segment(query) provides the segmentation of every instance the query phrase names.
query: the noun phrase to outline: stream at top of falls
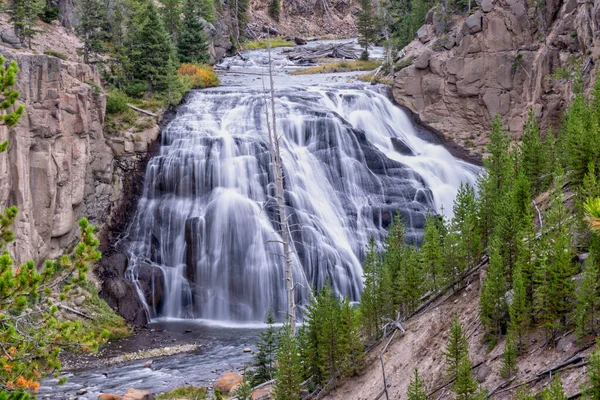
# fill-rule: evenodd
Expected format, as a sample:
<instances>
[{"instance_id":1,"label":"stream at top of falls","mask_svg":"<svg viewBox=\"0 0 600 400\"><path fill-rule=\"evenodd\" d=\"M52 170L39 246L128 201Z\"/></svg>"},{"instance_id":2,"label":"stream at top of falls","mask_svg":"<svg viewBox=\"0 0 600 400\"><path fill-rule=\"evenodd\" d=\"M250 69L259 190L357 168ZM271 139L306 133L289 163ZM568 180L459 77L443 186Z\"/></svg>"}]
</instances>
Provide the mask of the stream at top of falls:
<instances>
[{"instance_id":1,"label":"stream at top of falls","mask_svg":"<svg viewBox=\"0 0 600 400\"><path fill-rule=\"evenodd\" d=\"M200 351L157 359L149 369L140 361L70 373L68 385L57 389L54 379L46 381L39 394L55 398L68 398L84 386L89 391L78 398L96 398L99 392L123 393L129 386L158 393L183 384L208 385L224 371L240 369L252 359L241 350L255 342L257 330L270 308L282 319L286 305L281 244L275 221L277 214L268 143L266 109L270 107L267 50L255 50L225 59L217 66L222 86L189 92L173 120L162 131L160 152L148 162L143 192L126 237L129 259L128 278L134 282L152 325L176 331L187 330L191 338L206 345ZM371 236L380 244L394 215L401 215L410 241L419 242L427 211L450 213L458 187L463 182L474 184L479 168L452 156L445 148L422 137L407 114L390 101L388 88L356 81L357 72L314 75L288 75L287 71L299 68L285 57L285 48L272 49L275 95L276 129L281 141L286 205L293 242L294 279L299 283L295 301L302 307L307 304L308 290L330 282L337 294L358 302L362 288L362 260L367 242ZM374 48L371 55L381 58L382 48ZM324 42L312 42L306 46L314 46Z\"/></svg>"}]
</instances>

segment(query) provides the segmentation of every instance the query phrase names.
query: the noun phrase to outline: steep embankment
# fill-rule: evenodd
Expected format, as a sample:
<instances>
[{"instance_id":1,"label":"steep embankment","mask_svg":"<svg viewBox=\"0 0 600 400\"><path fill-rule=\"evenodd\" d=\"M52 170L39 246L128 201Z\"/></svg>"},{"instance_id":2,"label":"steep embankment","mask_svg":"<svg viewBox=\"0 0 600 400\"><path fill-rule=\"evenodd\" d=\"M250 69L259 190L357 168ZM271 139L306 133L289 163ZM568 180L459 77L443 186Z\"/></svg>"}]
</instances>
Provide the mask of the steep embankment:
<instances>
[{"instance_id":1,"label":"steep embankment","mask_svg":"<svg viewBox=\"0 0 600 400\"><path fill-rule=\"evenodd\" d=\"M561 337L556 347L549 347L541 332L532 332L527 338L526 352L518 359L519 371L513 381L509 382L500 376L501 360L505 342L503 338L490 352L484 339L485 331L478 318L478 307L482 274L478 272L469 277L463 290L445 295L418 315L408 320L404 326L406 334L396 336L383 356L390 400L406 398L407 389L415 367L426 384L427 392L435 399L450 399L455 397L446 378L443 352L454 315L458 317L467 336L474 374L479 383L490 393L495 392L490 398L497 400L516 398L514 387L529 381L526 387L533 393L538 393L549 383L551 376L545 372L578 354L588 355L591 349L581 351L583 347L572 332ZM373 400L383 391L383 376L379 355L384 346L385 342L370 352L364 374L344 380L336 390L324 398L339 400ZM561 370L560 374L566 394L570 396L579 392L584 370L583 365L575 363Z\"/></svg>"},{"instance_id":2,"label":"steep embankment","mask_svg":"<svg viewBox=\"0 0 600 400\"><path fill-rule=\"evenodd\" d=\"M559 71L572 71L579 68L589 88L596 62L600 5L598 1L557 0L542 2L533 2L525 0L478 0L477 8L466 18L455 16L447 32L433 11L428 14L425 25L419 30L418 38L405 48L405 55L396 65L410 65L396 73L394 84L394 96L398 102L419 115L423 123L441 132L444 136L480 154L486 142L492 119L495 114L500 114L504 123L517 138L520 134L527 111L532 106L544 129L556 125L570 96L571 81L552 75Z\"/></svg>"},{"instance_id":3,"label":"steep embankment","mask_svg":"<svg viewBox=\"0 0 600 400\"><path fill-rule=\"evenodd\" d=\"M101 87L100 76L95 67L83 63L77 51L82 44L73 33L57 22L51 24L39 23L42 32L34 37L31 49L24 48L14 36L6 15L0 15L1 54L9 60L16 60L20 69L17 79L17 87L20 92L19 102L25 104L25 113L17 125L9 130L4 125L0 129L0 138L10 140L8 151L0 154L0 207L16 205L19 210L13 229L17 239L7 247L18 263L31 259L37 262L58 256L72 245L78 232L76 221L85 216L99 229L102 242L107 243L105 227L113 220L120 218L118 212L128 200L146 160L149 146L157 139L159 132L157 119L146 117L142 129L120 131L113 135L105 132L106 117L105 113L106 97ZM137 302L137 297L129 296L131 302Z\"/></svg>"},{"instance_id":4,"label":"steep embankment","mask_svg":"<svg viewBox=\"0 0 600 400\"><path fill-rule=\"evenodd\" d=\"M251 35L259 35L268 27L273 27L283 35L292 36L320 36L329 35L337 37L351 37L356 35L356 16L360 8L357 0L327 0L281 1L281 15L278 22L269 16L268 10L271 0L250 0L249 25Z\"/></svg>"}]
</instances>

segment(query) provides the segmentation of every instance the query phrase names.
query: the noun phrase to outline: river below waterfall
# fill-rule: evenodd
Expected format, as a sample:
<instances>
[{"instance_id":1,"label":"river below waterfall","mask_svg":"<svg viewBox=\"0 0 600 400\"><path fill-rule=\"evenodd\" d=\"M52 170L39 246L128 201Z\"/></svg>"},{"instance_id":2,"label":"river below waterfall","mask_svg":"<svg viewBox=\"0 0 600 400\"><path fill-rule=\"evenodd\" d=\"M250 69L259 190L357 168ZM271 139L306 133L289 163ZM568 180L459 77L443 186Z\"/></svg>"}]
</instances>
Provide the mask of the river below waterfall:
<instances>
[{"instance_id":1,"label":"river below waterfall","mask_svg":"<svg viewBox=\"0 0 600 400\"><path fill-rule=\"evenodd\" d=\"M199 351L155 359L151 368L144 368L145 360L69 372L67 385L57 388L53 379L43 382L40 397L71 398L83 387L88 391L80 399L95 399L100 392L123 393L129 387L161 393L183 384L210 385L226 370L241 370L252 358L242 350L253 345L265 313L272 308L281 321L286 303L279 237L274 225L273 181L269 161L265 109L270 102L264 88L268 86L266 50L244 51L245 61L238 56L224 59L219 65L221 87L190 92L173 120L162 132L161 150L148 164L143 193L126 239L129 252L128 278L135 282L157 338L174 333L173 344L192 341L202 345ZM362 261L365 245L372 235L380 244L394 215L401 214L410 241L419 242L427 211L451 213L454 196L461 182L474 182L478 168L456 158L443 147L428 141L412 124L410 117L389 100L389 88L360 83L357 72L314 75L288 75L287 71L299 68L285 57L285 48L273 49L277 128L281 137L287 207L294 244L294 278L302 284L296 294L300 308L307 303L307 288L330 282L338 294L358 302L362 288ZM157 347L152 334L114 342L109 347L127 346L137 339L136 347ZM382 48L374 48L371 56L382 57Z\"/></svg>"}]
</instances>

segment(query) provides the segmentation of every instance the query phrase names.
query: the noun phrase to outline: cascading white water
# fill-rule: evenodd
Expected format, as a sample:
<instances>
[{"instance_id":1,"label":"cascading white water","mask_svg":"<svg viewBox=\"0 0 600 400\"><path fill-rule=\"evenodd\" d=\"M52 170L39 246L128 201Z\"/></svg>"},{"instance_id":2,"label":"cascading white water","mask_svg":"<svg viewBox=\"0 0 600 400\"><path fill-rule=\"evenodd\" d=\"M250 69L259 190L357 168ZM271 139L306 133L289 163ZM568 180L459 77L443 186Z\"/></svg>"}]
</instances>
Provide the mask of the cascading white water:
<instances>
[{"instance_id":1,"label":"cascading white water","mask_svg":"<svg viewBox=\"0 0 600 400\"><path fill-rule=\"evenodd\" d=\"M198 318L225 321L262 321L269 308L280 314L287 307L280 239L273 222L276 215L265 114L266 96L261 88L243 90L229 87L195 92L179 109L176 117L163 132L161 151L148 164L143 195L130 229L130 254L129 277L135 282L142 276L151 279L152 294L139 292L151 317ZM294 260L295 280L303 285L297 289L297 302L306 304L308 287L321 287L328 279L338 294L358 300L362 286L361 261L367 241L372 235L380 243L394 214L399 212L406 224L409 238L418 242L427 210L450 209L460 182L474 182L476 168L451 156L444 148L420 139L406 114L391 103L381 89L346 84L321 87L285 86L276 92L277 129L281 137L286 199L296 254Z\"/></svg>"}]
</instances>

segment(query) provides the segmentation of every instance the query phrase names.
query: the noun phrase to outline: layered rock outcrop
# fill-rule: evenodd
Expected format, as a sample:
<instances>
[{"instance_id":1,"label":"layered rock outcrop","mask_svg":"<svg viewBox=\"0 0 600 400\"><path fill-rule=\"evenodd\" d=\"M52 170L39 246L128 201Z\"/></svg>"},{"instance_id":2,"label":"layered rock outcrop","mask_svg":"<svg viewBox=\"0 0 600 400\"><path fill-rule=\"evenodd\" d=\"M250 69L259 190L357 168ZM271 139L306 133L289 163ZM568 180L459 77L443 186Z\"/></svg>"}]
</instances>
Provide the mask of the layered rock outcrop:
<instances>
[{"instance_id":1,"label":"layered rock outcrop","mask_svg":"<svg viewBox=\"0 0 600 400\"><path fill-rule=\"evenodd\" d=\"M425 25L418 31L418 38L407 47L398 66L408 66L395 73L393 94L396 100L417 114L424 124L442 133L446 139L452 140L476 153L483 152L493 117L498 113L505 125L515 137L520 135L529 108L533 108L544 128L557 124L571 93L571 81L560 77L557 71L581 70L588 87L594 73L599 24L599 0L559 0L547 1L543 4L526 0L481 0L469 17L455 17L452 28L446 32L433 11L428 15Z\"/></svg>"}]
</instances>

